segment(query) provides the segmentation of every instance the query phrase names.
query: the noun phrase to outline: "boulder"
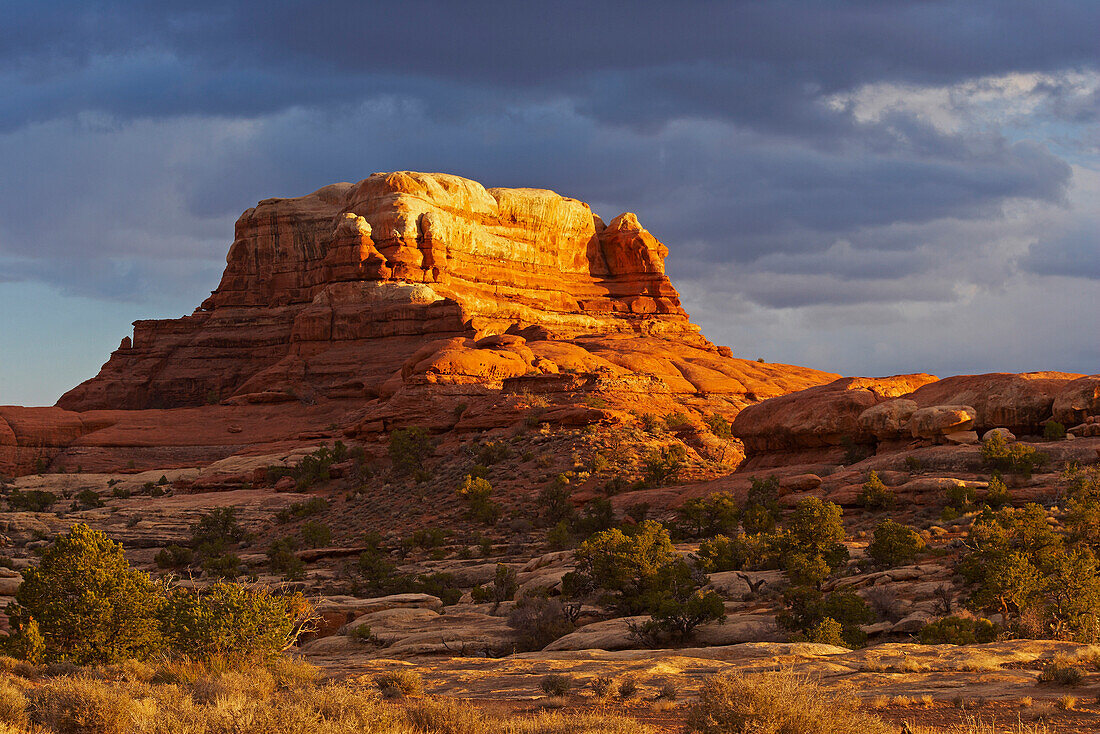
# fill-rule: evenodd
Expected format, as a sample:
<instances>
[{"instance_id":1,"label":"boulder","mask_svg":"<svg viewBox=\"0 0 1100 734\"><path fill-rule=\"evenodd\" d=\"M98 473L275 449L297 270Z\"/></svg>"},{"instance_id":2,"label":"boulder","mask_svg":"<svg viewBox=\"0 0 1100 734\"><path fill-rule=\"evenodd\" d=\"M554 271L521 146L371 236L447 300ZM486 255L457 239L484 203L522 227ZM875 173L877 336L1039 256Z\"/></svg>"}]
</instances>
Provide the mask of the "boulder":
<instances>
[{"instance_id":1,"label":"boulder","mask_svg":"<svg viewBox=\"0 0 1100 734\"><path fill-rule=\"evenodd\" d=\"M745 408L736 417L732 426L733 434L742 440L749 454L829 446L840 447L846 440L858 443L872 442L875 438L867 423L861 425L859 419L869 408L909 393L918 387L938 379L931 375L917 374L882 378L843 378L827 384L772 398Z\"/></svg>"},{"instance_id":2,"label":"boulder","mask_svg":"<svg viewBox=\"0 0 1100 734\"><path fill-rule=\"evenodd\" d=\"M973 428L981 433L993 427L1004 427L1019 435L1041 433L1043 423L1051 417L1053 404L1057 396L1080 375L1060 372L1035 372L1022 374L998 373L949 377L921 387L906 397L924 408L947 405L973 407Z\"/></svg>"},{"instance_id":3,"label":"boulder","mask_svg":"<svg viewBox=\"0 0 1100 734\"><path fill-rule=\"evenodd\" d=\"M969 431L974 424L976 412L973 407L965 405L938 405L916 410L911 416L909 422L909 429L913 437L926 438L935 438L946 434Z\"/></svg>"},{"instance_id":4,"label":"boulder","mask_svg":"<svg viewBox=\"0 0 1100 734\"><path fill-rule=\"evenodd\" d=\"M818 488L822 482L821 477L815 474L809 473L785 476L779 479L779 485L781 489L797 492L802 492L811 491Z\"/></svg>"},{"instance_id":5,"label":"boulder","mask_svg":"<svg viewBox=\"0 0 1100 734\"><path fill-rule=\"evenodd\" d=\"M897 438L907 431L910 418L919 407L915 401L907 399L896 399L883 402L866 409L858 416L857 421L859 427L862 432L869 434L880 440Z\"/></svg>"},{"instance_id":6,"label":"boulder","mask_svg":"<svg viewBox=\"0 0 1100 734\"><path fill-rule=\"evenodd\" d=\"M1067 426L1072 426L1084 423L1088 417L1100 414L1100 374L1080 377L1067 383L1054 399L1052 409L1053 418Z\"/></svg>"},{"instance_id":7,"label":"boulder","mask_svg":"<svg viewBox=\"0 0 1100 734\"><path fill-rule=\"evenodd\" d=\"M1000 427L989 429L980 437L983 442L995 436L999 436L1007 442L1012 442L1016 440L1016 436L1006 428Z\"/></svg>"}]
</instances>

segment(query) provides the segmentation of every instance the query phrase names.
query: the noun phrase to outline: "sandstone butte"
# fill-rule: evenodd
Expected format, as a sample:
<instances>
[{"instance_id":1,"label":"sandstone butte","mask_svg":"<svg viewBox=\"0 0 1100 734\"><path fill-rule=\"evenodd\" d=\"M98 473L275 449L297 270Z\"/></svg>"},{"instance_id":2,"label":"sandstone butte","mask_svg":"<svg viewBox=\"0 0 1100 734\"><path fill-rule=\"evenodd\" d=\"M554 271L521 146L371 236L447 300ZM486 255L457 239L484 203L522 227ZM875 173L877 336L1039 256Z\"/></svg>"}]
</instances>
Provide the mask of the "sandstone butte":
<instances>
[{"instance_id":1,"label":"sandstone butte","mask_svg":"<svg viewBox=\"0 0 1100 734\"><path fill-rule=\"evenodd\" d=\"M96 376L69 391L51 408L0 407L0 474L17 476L46 468L103 472L199 466L235 455L262 455L337 437L376 442L396 427L422 426L434 432L460 434L540 423L572 426L637 422L645 415L681 414L698 428L714 413L731 421L741 447L720 449L722 463L735 465L747 454L747 468L833 460L853 446L879 453L927 443L972 443L992 427L1033 435L1053 418L1085 437L1100 434L1100 376L1050 372L946 377L919 374L877 378L844 377L807 368L745 360L708 341L690 321L663 265L670 251L627 212L606 224L583 202L540 189L490 189L455 175L395 172L325 187L304 197L264 200L239 217L221 283L193 314L178 319L139 321Z\"/></svg>"},{"instance_id":2,"label":"sandstone butte","mask_svg":"<svg viewBox=\"0 0 1100 734\"><path fill-rule=\"evenodd\" d=\"M192 314L178 319L139 321L95 377L67 392L53 408L0 407L0 474L21 475L38 469L104 471L194 465L333 435L369 440L399 426L420 425L437 432L486 430L530 420L567 425L633 420L630 412L684 410L695 418L715 412L731 419L746 405L833 380L839 375L798 367L739 359L708 341L691 322L664 270L668 250L628 212L606 224L581 201L539 189L491 189L453 175L396 172L328 186L300 198L266 199L240 216L219 287Z\"/></svg>"}]
</instances>

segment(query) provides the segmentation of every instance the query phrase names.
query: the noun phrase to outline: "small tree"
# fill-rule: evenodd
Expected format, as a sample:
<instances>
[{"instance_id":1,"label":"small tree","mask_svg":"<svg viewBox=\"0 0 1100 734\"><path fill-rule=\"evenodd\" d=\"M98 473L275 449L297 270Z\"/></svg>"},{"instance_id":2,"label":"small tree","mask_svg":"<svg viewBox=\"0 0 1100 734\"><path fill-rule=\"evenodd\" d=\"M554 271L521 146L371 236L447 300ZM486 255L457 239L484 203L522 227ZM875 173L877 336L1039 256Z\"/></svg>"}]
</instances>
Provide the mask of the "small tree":
<instances>
[{"instance_id":1,"label":"small tree","mask_svg":"<svg viewBox=\"0 0 1100 734\"><path fill-rule=\"evenodd\" d=\"M815 497L800 500L778 539L780 564L793 583L819 586L838 566L848 559L848 551L843 543L845 533L841 520L842 511L838 505Z\"/></svg>"},{"instance_id":2,"label":"small tree","mask_svg":"<svg viewBox=\"0 0 1100 734\"><path fill-rule=\"evenodd\" d=\"M729 492L713 493L705 498L692 498L685 501L677 511L677 530L685 537L709 537L719 535L731 535L737 532L740 515L740 509Z\"/></svg>"},{"instance_id":3,"label":"small tree","mask_svg":"<svg viewBox=\"0 0 1100 734\"><path fill-rule=\"evenodd\" d=\"M68 660L78 664L110 663L129 658L144 658L161 649L164 643L158 618L163 602L163 588L146 574L131 568L118 544L83 524L76 524L67 535L59 536L43 555L40 566L24 571L24 580L8 610L13 632L11 643L16 646L39 647L43 659L50 661ZM30 638L40 636L42 642L39 646Z\"/></svg>"},{"instance_id":4,"label":"small tree","mask_svg":"<svg viewBox=\"0 0 1100 734\"><path fill-rule=\"evenodd\" d=\"M490 499L493 489L491 485L486 479L470 475L466 476L456 491L457 496L466 506L468 514L472 519L492 525L498 521L502 513L501 507Z\"/></svg>"},{"instance_id":5,"label":"small tree","mask_svg":"<svg viewBox=\"0 0 1100 734\"><path fill-rule=\"evenodd\" d=\"M857 499L859 503L868 509L887 509L893 507L896 501L896 496L893 490L887 487L881 480L877 472L872 471L867 482L864 483Z\"/></svg>"},{"instance_id":6,"label":"small tree","mask_svg":"<svg viewBox=\"0 0 1100 734\"><path fill-rule=\"evenodd\" d=\"M853 648L861 646L866 641L866 634L862 632L861 626L874 621L874 614L861 597L851 592L836 592L826 595L818 590L805 586L792 586L784 594L784 611L776 616L777 626L792 632L792 639L837 644L834 633L839 624L839 635L844 645Z\"/></svg>"},{"instance_id":7,"label":"small tree","mask_svg":"<svg viewBox=\"0 0 1100 734\"><path fill-rule=\"evenodd\" d=\"M402 476L411 476L420 481L429 475L424 465L434 450L434 445L430 438L427 430L420 427L410 427L392 431L389 438L389 452L395 473Z\"/></svg>"},{"instance_id":8,"label":"small tree","mask_svg":"<svg viewBox=\"0 0 1100 734\"><path fill-rule=\"evenodd\" d=\"M779 484L775 477L771 476L762 480L755 477L751 477L751 486L741 513L741 526L748 535L773 531L780 516L780 509L778 499Z\"/></svg>"},{"instance_id":9,"label":"small tree","mask_svg":"<svg viewBox=\"0 0 1100 734\"><path fill-rule=\"evenodd\" d=\"M913 528L887 519L878 524L874 530L873 539L867 548L867 553L878 566L884 568L894 567L911 563L925 547L925 542Z\"/></svg>"},{"instance_id":10,"label":"small tree","mask_svg":"<svg viewBox=\"0 0 1100 734\"><path fill-rule=\"evenodd\" d=\"M560 599L537 595L526 596L519 600L509 613L507 622L508 626L517 631L520 638L520 648L529 651L540 650L555 640L573 631L575 626L565 605Z\"/></svg>"},{"instance_id":11,"label":"small tree","mask_svg":"<svg viewBox=\"0 0 1100 734\"><path fill-rule=\"evenodd\" d=\"M313 617L312 609L301 594L279 595L267 589L249 587L241 584L218 582L203 590L176 588L172 590L161 612L167 639L173 649L183 651L194 658L271 656L292 645L303 628Z\"/></svg>"},{"instance_id":12,"label":"small tree","mask_svg":"<svg viewBox=\"0 0 1100 734\"><path fill-rule=\"evenodd\" d=\"M645 481L649 486L658 487L664 486L677 478L686 466L687 452L682 444L673 444L650 452L645 457L643 461L643 472Z\"/></svg>"},{"instance_id":13,"label":"small tree","mask_svg":"<svg viewBox=\"0 0 1100 734\"><path fill-rule=\"evenodd\" d=\"M541 491L537 498L540 520L544 526L550 527L564 521L571 525L576 516L576 511L571 498L571 490L569 484L569 478L560 473L550 484Z\"/></svg>"}]
</instances>

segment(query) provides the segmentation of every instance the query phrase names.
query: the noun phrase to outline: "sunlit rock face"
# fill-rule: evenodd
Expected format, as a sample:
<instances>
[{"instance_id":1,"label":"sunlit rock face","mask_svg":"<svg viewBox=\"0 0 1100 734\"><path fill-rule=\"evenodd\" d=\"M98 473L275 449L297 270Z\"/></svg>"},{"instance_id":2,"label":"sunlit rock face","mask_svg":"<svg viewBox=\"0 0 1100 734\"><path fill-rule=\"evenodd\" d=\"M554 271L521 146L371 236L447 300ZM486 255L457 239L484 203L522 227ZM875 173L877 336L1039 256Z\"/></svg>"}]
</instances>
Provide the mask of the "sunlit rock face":
<instances>
[{"instance_id":1,"label":"sunlit rock face","mask_svg":"<svg viewBox=\"0 0 1100 734\"><path fill-rule=\"evenodd\" d=\"M583 202L540 189L485 189L479 183L452 175L398 172L374 175L356 184L333 184L301 198L264 200L240 216L219 287L192 315L172 320L140 321L97 376L62 396L57 405L70 410L159 408L203 405L230 399L274 401L279 393L308 398L387 398L409 383L482 384L499 388L509 378L579 372L616 376L636 372L655 377L674 392L730 393L751 401L823 381L814 370L784 369L736 360L707 341L690 321L663 269L668 250L628 212L605 224Z\"/></svg>"}]
</instances>

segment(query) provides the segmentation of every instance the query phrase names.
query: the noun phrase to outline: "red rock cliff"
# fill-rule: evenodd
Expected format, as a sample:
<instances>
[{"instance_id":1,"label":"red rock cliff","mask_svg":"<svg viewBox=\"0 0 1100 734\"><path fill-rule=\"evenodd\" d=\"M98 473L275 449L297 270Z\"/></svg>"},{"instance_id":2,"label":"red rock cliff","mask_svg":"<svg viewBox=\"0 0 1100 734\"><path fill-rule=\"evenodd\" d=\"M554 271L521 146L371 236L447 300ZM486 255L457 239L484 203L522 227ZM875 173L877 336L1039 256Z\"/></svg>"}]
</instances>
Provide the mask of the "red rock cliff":
<instances>
[{"instance_id":1,"label":"red rock cliff","mask_svg":"<svg viewBox=\"0 0 1100 734\"><path fill-rule=\"evenodd\" d=\"M57 405L72 411L177 407L237 399L390 397L408 383L501 384L509 378L566 372L643 373L664 382L673 392L737 394L735 407L835 377L807 369L758 365L731 358L698 334L664 272L665 247L628 212L605 224L582 202L538 189L488 189L473 181L450 175L401 172L374 175L356 184L333 184L301 198L264 200L240 216L220 286L192 315L173 320L140 321L97 376L63 395Z\"/></svg>"}]
</instances>

